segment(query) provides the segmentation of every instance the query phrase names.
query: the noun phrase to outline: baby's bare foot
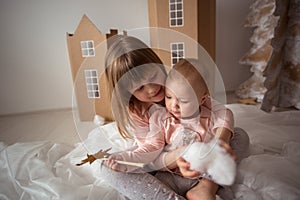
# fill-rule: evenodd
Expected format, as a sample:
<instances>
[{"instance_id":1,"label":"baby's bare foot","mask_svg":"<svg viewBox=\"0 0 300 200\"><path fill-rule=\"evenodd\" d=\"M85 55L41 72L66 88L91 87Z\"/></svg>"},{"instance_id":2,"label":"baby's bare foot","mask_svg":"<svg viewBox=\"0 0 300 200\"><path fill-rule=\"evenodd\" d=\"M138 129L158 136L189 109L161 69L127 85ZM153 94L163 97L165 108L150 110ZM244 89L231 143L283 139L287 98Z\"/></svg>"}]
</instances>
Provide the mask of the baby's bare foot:
<instances>
[{"instance_id":1,"label":"baby's bare foot","mask_svg":"<svg viewBox=\"0 0 300 200\"><path fill-rule=\"evenodd\" d=\"M186 197L189 200L216 200L216 192L218 188L218 185L210 181L202 179L199 182L196 186L187 192Z\"/></svg>"}]
</instances>

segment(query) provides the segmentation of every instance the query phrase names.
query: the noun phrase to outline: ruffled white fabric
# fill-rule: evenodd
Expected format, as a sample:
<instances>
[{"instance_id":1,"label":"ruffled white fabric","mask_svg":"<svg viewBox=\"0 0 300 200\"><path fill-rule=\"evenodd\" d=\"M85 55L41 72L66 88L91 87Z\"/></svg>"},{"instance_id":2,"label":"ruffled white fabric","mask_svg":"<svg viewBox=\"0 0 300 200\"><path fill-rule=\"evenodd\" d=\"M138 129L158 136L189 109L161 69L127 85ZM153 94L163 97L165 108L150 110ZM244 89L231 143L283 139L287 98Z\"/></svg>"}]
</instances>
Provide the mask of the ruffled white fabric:
<instances>
[{"instance_id":1,"label":"ruffled white fabric","mask_svg":"<svg viewBox=\"0 0 300 200\"><path fill-rule=\"evenodd\" d=\"M121 138L118 133L114 122L97 128L90 132L89 136L84 142L79 144L75 147L47 142L18 143L8 146L0 142L0 199L62 199L66 200L97 199L109 200L114 199L124 200L126 198L121 195L115 190L107 185L101 178L99 172L100 162L95 162L91 165L87 164L79 167L74 165L80 162L88 153L94 153L101 149L105 149L109 147L113 147L112 151L119 151L127 148L131 145L132 141L126 141ZM241 161L238 167L236 183L229 188L233 191L236 199L254 200L265 199L267 200L272 199L281 200L290 199L297 199L300 195L300 175L299 171L300 161L300 141L299 126L300 112L296 110L290 111L271 113L266 113L254 106L233 104L227 106L233 111L236 120L235 125L243 128L249 134L251 143L251 155L247 158ZM227 197L220 196L224 199Z\"/></svg>"},{"instance_id":2,"label":"ruffled white fabric","mask_svg":"<svg viewBox=\"0 0 300 200\"><path fill-rule=\"evenodd\" d=\"M107 185L103 180L99 178L100 166L100 162L95 162L91 165L87 164L79 167L75 164L80 162L85 157L87 153L94 153L102 148L104 149L113 146L112 151L117 151L127 147L129 143L120 138L116 131L114 123L98 128L90 132L88 139L74 148L63 144L57 144L49 142L18 143L8 146L0 142L0 199L22 199L26 200L31 199L56 199L73 200L98 199L109 200L113 199L120 200L126 199L116 191Z\"/></svg>"}]
</instances>

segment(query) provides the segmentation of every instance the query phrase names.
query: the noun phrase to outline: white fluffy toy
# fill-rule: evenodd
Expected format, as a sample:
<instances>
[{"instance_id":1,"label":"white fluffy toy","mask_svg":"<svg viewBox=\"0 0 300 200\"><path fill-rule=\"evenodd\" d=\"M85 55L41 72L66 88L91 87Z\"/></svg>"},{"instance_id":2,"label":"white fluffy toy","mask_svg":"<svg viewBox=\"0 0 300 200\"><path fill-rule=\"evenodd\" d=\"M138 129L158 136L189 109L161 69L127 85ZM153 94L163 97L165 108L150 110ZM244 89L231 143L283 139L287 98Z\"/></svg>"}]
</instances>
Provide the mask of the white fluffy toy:
<instances>
[{"instance_id":1,"label":"white fluffy toy","mask_svg":"<svg viewBox=\"0 0 300 200\"><path fill-rule=\"evenodd\" d=\"M196 170L202 173L202 177L210 179L216 183L220 185L232 185L234 182L236 174L236 170L237 166L236 163L230 154L222 147L220 145L218 140L213 140L208 143L204 143L196 142L188 146L186 150L183 155L183 157L186 161L190 162L190 170Z\"/></svg>"}]
</instances>

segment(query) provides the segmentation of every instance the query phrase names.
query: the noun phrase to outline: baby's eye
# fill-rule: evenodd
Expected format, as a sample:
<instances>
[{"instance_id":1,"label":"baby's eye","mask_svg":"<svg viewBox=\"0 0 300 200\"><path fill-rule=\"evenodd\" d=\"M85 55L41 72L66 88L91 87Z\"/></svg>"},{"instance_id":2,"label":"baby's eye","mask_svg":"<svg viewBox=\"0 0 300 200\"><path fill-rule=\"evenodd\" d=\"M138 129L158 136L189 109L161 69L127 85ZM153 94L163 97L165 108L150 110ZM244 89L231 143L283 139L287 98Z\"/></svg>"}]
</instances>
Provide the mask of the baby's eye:
<instances>
[{"instance_id":1,"label":"baby's eye","mask_svg":"<svg viewBox=\"0 0 300 200\"><path fill-rule=\"evenodd\" d=\"M171 97L166 95L165 96L166 99L171 99Z\"/></svg>"},{"instance_id":2,"label":"baby's eye","mask_svg":"<svg viewBox=\"0 0 300 200\"><path fill-rule=\"evenodd\" d=\"M189 103L189 101L187 100L180 100L180 103L187 104L185 103Z\"/></svg>"}]
</instances>

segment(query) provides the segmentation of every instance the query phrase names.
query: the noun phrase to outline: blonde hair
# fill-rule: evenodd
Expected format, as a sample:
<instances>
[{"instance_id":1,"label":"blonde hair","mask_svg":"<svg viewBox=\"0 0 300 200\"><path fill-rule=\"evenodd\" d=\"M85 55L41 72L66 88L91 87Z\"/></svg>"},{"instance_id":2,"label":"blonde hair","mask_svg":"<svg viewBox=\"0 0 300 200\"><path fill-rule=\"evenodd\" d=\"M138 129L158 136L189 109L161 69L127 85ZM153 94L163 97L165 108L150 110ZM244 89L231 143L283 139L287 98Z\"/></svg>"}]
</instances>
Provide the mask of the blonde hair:
<instances>
[{"instance_id":1,"label":"blonde hair","mask_svg":"<svg viewBox=\"0 0 300 200\"><path fill-rule=\"evenodd\" d=\"M162 62L155 52L144 43L138 39L130 36L121 36L119 35L112 38L113 41L106 54L105 59L105 64L106 68L105 72L108 83L108 88L110 92L110 97L112 104L112 111L120 133L123 138L132 138L132 136L129 132L129 127L134 126L134 122L130 114L130 112L138 115L142 117L141 109L143 103L134 97L131 93L127 91L126 86L132 82L141 82L147 75L145 70L140 70L136 67L143 69L143 65L152 65L160 68L167 76L167 74Z\"/></svg>"},{"instance_id":2,"label":"blonde hair","mask_svg":"<svg viewBox=\"0 0 300 200\"><path fill-rule=\"evenodd\" d=\"M166 81L173 80L177 81L181 78L185 79L189 84L192 88L197 98L199 104L200 106L203 102L203 97L209 95L209 90L205 80L204 79L201 73L205 70L201 69L203 66L198 65L196 59L182 59L177 63L176 63L170 71L169 73Z\"/></svg>"}]
</instances>

